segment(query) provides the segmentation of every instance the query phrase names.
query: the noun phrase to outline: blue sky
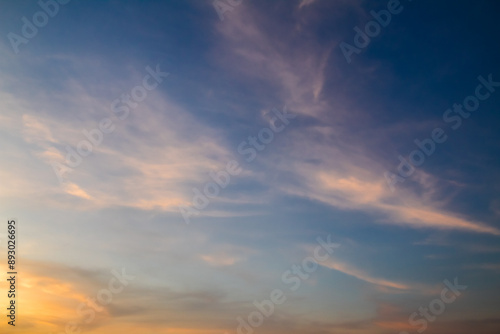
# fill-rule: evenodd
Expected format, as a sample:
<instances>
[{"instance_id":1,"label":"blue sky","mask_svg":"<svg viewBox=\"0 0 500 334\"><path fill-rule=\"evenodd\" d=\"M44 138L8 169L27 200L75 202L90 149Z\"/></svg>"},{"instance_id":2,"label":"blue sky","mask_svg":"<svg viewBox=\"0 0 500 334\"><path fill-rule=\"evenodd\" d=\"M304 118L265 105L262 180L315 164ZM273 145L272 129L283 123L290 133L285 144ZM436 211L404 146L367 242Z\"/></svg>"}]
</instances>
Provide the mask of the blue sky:
<instances>
[{"instance_id":1,"label":"blue sky","mask_svg":"<svg viewBox=\"0 0 500 334\"><path fill-rule=\"evenodd\" d=\"M500 214L499 133L500 79L497 13L500 6L494 1L400 1L398 13L347 61L340 46L344 42L356 47L354 27L362 29L375 18L369 12L387 10L391 1L336 0L250 1L73 1L57 5L58 11L26 42L13 47L12 33L23 37L23 17L30 21L42 9L36 1L3 1L0 5L0 80L1 192L0 211L4 220L14 217L19 221L20 280L19 310L24 310L15 329L3 322L6 332L33 333L64 333L67 322L76 321L81 332L98 333L307 333L429 333L495 333L499 332ZM135 278L87 323L74 309L107 287L113 271L123 269ZM293 292L281 275L314 254L319 238L339 245ZM412 325L408 318L422 306L429 306L454 279L468 287L434 320ZM429 139L437 128L448 138L439 144L407 178L398 174L399 156L409 161L418 141ZM212 180L209 174L225 172L229 162L241 169L223 186L204 208L193 202L193 188L202 192ZM240 329L238 317L250 324L255 301L269 300L272 289L286 291L286 298L261 324ZM471 95L480 104L465 117L452 110L444 119L445 112ZM86 152L84 131L101 134ZM252 161L238 151L252 147L250 136L257 140ZM76 166L69 166L68 149L82 158ZM385 174L405 180L390 186ZM180 211L198 212L186 221ZM66 168L59 178L53 166ZM216 7L227 9L220 20Z\"/></svg>"}]
</instances>

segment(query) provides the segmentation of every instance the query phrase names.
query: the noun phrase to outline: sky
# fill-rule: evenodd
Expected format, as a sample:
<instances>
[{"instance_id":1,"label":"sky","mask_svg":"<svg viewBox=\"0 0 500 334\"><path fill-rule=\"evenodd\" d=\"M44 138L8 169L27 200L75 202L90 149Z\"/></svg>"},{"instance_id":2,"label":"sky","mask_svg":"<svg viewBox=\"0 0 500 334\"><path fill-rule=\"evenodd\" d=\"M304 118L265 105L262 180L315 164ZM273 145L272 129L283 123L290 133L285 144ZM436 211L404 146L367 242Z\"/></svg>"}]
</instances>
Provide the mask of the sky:
<instances>
[{"instance_id":1,"label":"sky","mask_svg":"<svg viewBox=\"0 0 500 334\"><path fill-rule=\"evenodd\" d=\"M1 282L2 333L278 334L358 334L461 333L496 334L500 332L500 89L499 2L491 0L445 1L415 0L168 0L162 1L4 0L0 2L0 216ZM8 297L8 221L16 221L16 297ZM15 323L6 309L15 300Z\"/></svg>"}]
</instances>

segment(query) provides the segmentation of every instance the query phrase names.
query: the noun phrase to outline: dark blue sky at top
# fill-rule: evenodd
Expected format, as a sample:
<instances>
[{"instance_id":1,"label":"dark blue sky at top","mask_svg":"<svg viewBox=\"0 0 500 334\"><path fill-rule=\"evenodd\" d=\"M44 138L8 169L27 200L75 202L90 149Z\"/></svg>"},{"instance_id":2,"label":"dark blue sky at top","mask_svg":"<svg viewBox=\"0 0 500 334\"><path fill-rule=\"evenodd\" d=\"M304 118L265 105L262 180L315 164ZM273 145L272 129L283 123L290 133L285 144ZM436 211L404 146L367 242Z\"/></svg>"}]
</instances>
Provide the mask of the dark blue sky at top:
<instances>
[{"instance_id":1,"label":"dark blue sky at top","mask_svg":"<svg viewBox=\"0 0 500 334\"><path fill-rule=\"evenodd\" d=\"M356 122L360 125L349 130L351 134L364 133L374 137L387 125L428 119L434 122L407 135L393 138L392 146L380 146L381 142L365 140L366 147L386 159L388 168L397 164L397 154L406 155L414 149L413 139L427 137L435 126L442 126L450 138L436 149L443 152L428 159L422 168L442 175L456 169L461 179L482 184L482 195L493 196L499 176L489 173L499 167L498 152L500 143L498 132L500 94L494 94L455 132L442 122L442 114L449 107L473 92L479 75L493 74L493 78L500 78L498 35L500 30L497 20L500 4L495 1L421 1L402 1L404 8L359 55L354 54L352 63L348 67L341 57L331 58L326 67L327 78L323 95L334 100L339 90L349 97L352 108L370 111ZM50 81L55 86L73 74L71 68L66 68L64 61L51 64L51 59L42 64L25 61L36 55L67 54L106 60L102 73L91 71L87 80L102 84L110 74L119 79L128 75L122 68L129 62L148 64L157 62L170 73L175 82L167 82L161 89L187 108L194 117L224 130L235 148L245 134L259 129L263 124L255 117L257 109L269 106L267 101L259 101L251 96L255 92L266 94L266 82L243 81L214 61L213 49L219 37L210 27L217 16L209 2L195 1L120 1L98 2L71 1L68 5L61 6L59 15L52 19L24 49L16 67L30 72L32 77ZM363 27L371 16L361 18L348 8L341 18L327 19L335 4L326 1L318 4L317 19L307 23L303 33L284 38L297 48L312 41L320 45L331 45L340 39L352 44L353 26ZM289 1L251 1L253 6L285 27L269 34L285 34L295 14ZM38 6L29 1L10 2L1 13L1 30L19 32L21 16L37 11ZM367 11L385 9L386 1L365 1L361 6ZM215 88L218 100L207 98L202 92L207 86ZM481 207L472 198L462 198L463 205L472 202L468 210ZM246 113L232 112L231 105L243 103ZM306 127L312 123L304 116L295 126ZM341 55L340 49L336 46L331 53ZM12 90L23 87L20 81ZM366 126L365 116L371 125ZM360 115L353 112L354 119Z\"/></svg>"},{"instance_id":2,"label":"dark blue sky at top","mask_svg":"<svg viewBox=\"0 0 500 334\"><path fill-rule=\"evenodd\" d=\"M91 97L108 104L143 78L146 66L158 65L171 75L150 95L168 97L197 123L215 132L217 145L226 149L247 173L237 178L221 194L225 200L209 205L217 214L198 217L193 225L179 227L180 214L110 205L81 214L70 210L64 211L87 235L104 220L123 223L125 236L132 239L146 228L154 245L160 245L156 231L182 238L200 232L214 245L228 243L262 252L247 262L262 272L267 283L288 266L295 246L314 242L316 236L331 233L347 247L339 257L377 276L431 285L458 274L470 281L481 294L488 288L500 292L491 272L480 276L464 267L479 263L498 263L498 251L476 251L481 246L497 248L499 236L459 230L407 225L402 221L390 221L385 212L369 207L330 204L309 188L301 194L290 190L302 187L316 171L331 170L348 179L350 168L356 178L363 179L359 168L374 174L373 182L385 182L383 171L396 172L399 154L406 158L415 148L414 139L429 138L433 129L440 126L449 138L418 168L433 180L409 179L396 187L427 203L460 217L499 228L500 206L500 87L455 131L441 119L445 110L474 92L480 75L500 82L499 2L490 0L466 1L402 0L403 9L360 54L352 54L352 63L347 63L338 44L343 41L353 45L354 25L363 28L372 18L368 12L385 9L388 1L334 1L322 0L298 10L296 0L246 0L221 22L210 1L70 1L28 44L20 46L21 53L14 57L6 35L8 31L19 33L22 18L40 10L36 2L21 0L0 3L0 29L3 33L1 71L4 75L2 90L25 101L51 100L46 104L38 103L32 110L32 115L71 122L91 119L96 122L110 110L95 111L90 106L67 102L68 86L75 81ZM321 94L322 112L317 114L289 108L299 116L250 164L236 151L239 144L269 124L262 112L283 107L286 89L264 75L268 58L257 64L241 60L235 50L250 53L244 39L228 42L229 28L248 16L257 29L263 29L274 53L268 59L287 59L285 68L294 74L310 68L302 54L310 51L315 64L326 54ZM106 137L105 147L121 148L125 157L141 156L141 144L164 145L153 141L163 133L147 133L135 123L143 121L139 108L127 122L117 123L119 130L131 135L118 144L112 136ZM100 174L94 178L101 182L128 177L128 165L110 175ZM318 281L322 289L335 292L334 273ZM196 177L186 176L184 194L203 184ZM337 149L353 160L342 166L327 148ZM182 134L183 140L192 144L207 133L194 131ZM121 243L107 224L102 235L111 237L113 246ZM151 110L169 117L171 111L153 106ZM104 159L100 152L93 154L84 163ZM309 166L310 174L293 169L300 164ZM52 212L45 214L44 225L59 214ZM29 215L44 216L43 209L35 207ZM244 71L251 66L260 70L253 76ZM31 237L41 232L34 227ZM235 270L247 270L240 263Z\"/></svg>"}]
</instances>

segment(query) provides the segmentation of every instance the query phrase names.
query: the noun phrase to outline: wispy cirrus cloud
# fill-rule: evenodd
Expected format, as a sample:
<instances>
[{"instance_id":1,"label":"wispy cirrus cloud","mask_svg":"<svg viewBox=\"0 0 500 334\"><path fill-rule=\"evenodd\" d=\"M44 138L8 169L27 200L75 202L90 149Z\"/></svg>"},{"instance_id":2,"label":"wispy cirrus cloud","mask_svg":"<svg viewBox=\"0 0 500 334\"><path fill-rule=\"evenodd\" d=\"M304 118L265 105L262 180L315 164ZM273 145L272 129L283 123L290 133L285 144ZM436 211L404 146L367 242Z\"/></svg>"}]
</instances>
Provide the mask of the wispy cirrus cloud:
<instances>
[{"instance_id":1,"label":"wispy cirrus cloud","mask_svg":"<svg viewBox=\"0 0 500 334\"><path fill-rule=\"evenodd\" d=\"M66 104L76 103L75 108L93 110L79 121L58 117L60 106L53 101L31 99L31 106L54 112L35 113L30 110L30 105L21 110L12 109L2 117L9 121L3 124L5 132L29 144L31 154L42 163L31 175L39 175L41 170L45 176L41 178L33 178L31 188L44 187L52 190L52 194L65 193L85 200L84 207L128 206L144 209L176 210L178 205L188 203L192 195L186 185L204 181L208 176L208 172L221 167L221 161L228 161L233 157L225 146L224 139L212 129L198 122L180 107L164 98L151 96L125 121L121 121L112 114L109 99L90 95L82 85L73 82L68 88ZM75 149L78 142L87 139L81 131L97 128L97 122L104 117L109 117L113 122L116 129L112 134L105 134L101 144L93 147L91 155L82 159L82 163L77 168L71 168L64 174L67 184L59 185L52 166L54 162L67 165L68 146ZM19 169L13 168L4 170L11 182L24 177L18 173ZM8 99L14 101L18 98L10 95ZM98 175L109 175L105 179ZM47 201L51 200L50 192ZM18 106L26 105L20 102ZM24 189L25 194L30 189Z\"/></svg>"},{"instance_id":2,"label":"wispy cirrus cloud","mask_svg":"<svg viewBox=\"0 0 500 334\"><path fill-rule=\"evenodd\" d=\"M452 212L447 209L447 201L439 197L440 187L437 177L421 171L414 176L419 189L400 189L397 194L391 194L382 176L385 163L384 158L372 153L367 145L371 140L360 131L358 138L341 128L339 124L352 128L358 124L369 129L371 116L363 109L349 110L348 104L342 103L355 98L346 93L345 86L356 83L335 82L333 70L339 54L332 54L333 45L321 45L313 41L288 54L282 47L284 42L271 32L284 28L266 15L256 15L254 7L244 9L244 15L235 13L238 17L224 24L218 24L217 29L222 35L220 60L225 66L250 79L257 78L280 93L280 98L305 120L310 123L296 130L290 130L286 135L286 146L276 152L281 162L277 164L278 158L272 158L267 166L295 175L296 183L279 184L274 181L273 186L289 194L321 201L336 208L369 212L382 215L386 218L377 218L375 222L393 224L413 228L448 229L500 235L499 229ZM298 36L293 33L287 42L292 43ZM325 79L327 75L331 79L325 92ZM265 93L259 92L261 100L269 100ZM331 89L336 85L342 85L342 90ZM408 131L408 124L397 131ZM420 127L425 128L429 125L424 122ZM338 99L328 98L333 93ZM357 115L356 119L352 117L352 112ZM301 1L302 6L309 4ZM270 180L259 180L264 183Z\"/></svg>"},{"instance_id":3,"label":"wispy cirrus cloud","mask_svg":"<svg viewBox=\"0 0 500 334\"><path fill-rule=\"evenodd\" d=\"M406 284L388 280L387 279L379 278L374 277L363 271L345 263L330 259L320 264L327 268L335 270L354 277L366 282L379 286L401 290L409 290L413 289L411 286Z\"/></svg>"}]
</instances>

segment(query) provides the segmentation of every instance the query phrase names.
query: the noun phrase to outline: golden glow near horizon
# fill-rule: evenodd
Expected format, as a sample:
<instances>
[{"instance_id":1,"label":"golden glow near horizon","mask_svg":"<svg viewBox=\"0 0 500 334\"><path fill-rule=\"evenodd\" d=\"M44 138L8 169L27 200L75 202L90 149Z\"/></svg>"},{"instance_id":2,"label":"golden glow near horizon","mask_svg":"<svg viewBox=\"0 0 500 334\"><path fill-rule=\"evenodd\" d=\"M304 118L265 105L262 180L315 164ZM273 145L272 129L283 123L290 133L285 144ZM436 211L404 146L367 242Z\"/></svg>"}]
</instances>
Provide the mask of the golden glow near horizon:
<instances>
[{"instance_id":1,"label":"golden glow near horizon","mask_svg":"<svg viewBox=\"0 0 500 334\"><path fill-rule=\"evenodd\" d=\"M35 0L31 1L0 1L0 208L0 334L410 334L499 334L500 330L498 278L500 271L500 159L500 83L498 38L500 1L466 0L452 3L403 0L365 1L291 0L252 1L248 0L160 1ZM16 219L16 252L8 250L9 219ZM8 261L15 261L15 278L9 274Z\"/></svg>"}]
</instances>

